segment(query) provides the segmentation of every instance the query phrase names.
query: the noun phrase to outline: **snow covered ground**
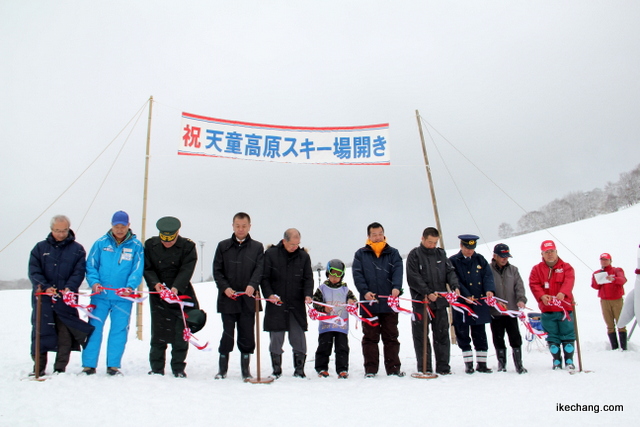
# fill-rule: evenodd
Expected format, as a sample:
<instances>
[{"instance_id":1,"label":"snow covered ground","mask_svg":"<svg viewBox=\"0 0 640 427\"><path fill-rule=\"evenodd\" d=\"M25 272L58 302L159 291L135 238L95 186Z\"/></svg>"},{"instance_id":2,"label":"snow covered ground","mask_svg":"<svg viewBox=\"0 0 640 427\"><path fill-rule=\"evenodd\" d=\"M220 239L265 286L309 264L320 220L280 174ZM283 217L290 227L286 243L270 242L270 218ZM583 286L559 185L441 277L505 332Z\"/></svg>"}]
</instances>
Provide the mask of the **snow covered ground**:
<instances>
[{"instance_id":1,"label":"snow covered ground","mask_svg":"<svg viewBox=\"0 0 640 427\"><path fill-rule=\"evenodd\" d=\"M631 290L635 281L636 256L640 235L640 204L623 211L552 229L553 238L545 231L506 240L514 256L512 263L519 267L525 283L532 266L540 261L539 245L543 239L555 238L560 256L576 268L575 294L584 369L594 372L570 375L565 371L551 371L551 358L541 342L532 341L524 351L524 364L530 373L517 375L509 358L507 373L465 375L460 349L453 347L451 362L454 375L431 380L380 376L364 380L360 345L361 329L352 329L350 335L351 357L351 378L338 381L331 365L331 378L321 379L314 375L313 362L317 339L316 324L311 320L307 338L309 354L306 366L307 379L293 378L290 348L285 344L284 376L270 385L254 385L241 382L237 350L232 354L229 375L226 380L213 380L217 367L217 347L222 324L215 310L216 287L213 283L195 284L201 305L209 314L208 325L196 335L202 341L209 340L212 351L198 351L191 346L187 367L188 379L148 376L149 320L146 304L144 341L137 341L133 326L123 363L124 377L106 377L103 350L97 376L89 377L76 375L81 369L79 353L73 353L68 373L37 382L26 379L32 367L29 355L30 308L28 291L0 291L0 346L0 426L110 425L125 426L221 425L240 426L365 424L380 425L471 425L480 424L537 425L572 422L576 425L609 425L617 421L631 424L640 414L635 402L640 380L640 332L636 331L626 352L610 351L596 293L590 286L590 273L599 267L598 257L601 252L611 252L614 266L624 267L628 279L627 292ZM415 357L412 345L409 316L400 316L401 358L407 374L415 372ZM269 375L268 334L262 333L262 372ZM557 411L557 405L596 405L600 411ZM488 258L494 243L479 246L478 251ZM622 405L623 411L605 411L605 405ZM490 366L496 367L495 352L490 349ZM252 363L252 374L256 374L255 357ZM401 253L408 253L411 248L398 248ZM346 280L354 290L349 272ZM49 373L54 355L50 353ZM527 306L537 309L531 301Z\"/></svg>"}]
</instances>

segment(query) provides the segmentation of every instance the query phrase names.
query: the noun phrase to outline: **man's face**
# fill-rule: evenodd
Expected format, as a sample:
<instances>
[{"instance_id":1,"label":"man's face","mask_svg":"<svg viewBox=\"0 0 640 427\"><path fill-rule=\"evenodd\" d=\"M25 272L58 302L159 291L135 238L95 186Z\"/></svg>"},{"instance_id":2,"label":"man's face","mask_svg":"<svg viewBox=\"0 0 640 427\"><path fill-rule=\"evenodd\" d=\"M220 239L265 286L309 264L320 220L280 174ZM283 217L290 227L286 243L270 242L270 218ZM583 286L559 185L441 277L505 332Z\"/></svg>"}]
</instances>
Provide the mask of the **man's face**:
<instances>
[{"instance_id":1,"label":"man's face","mask_svg":"<svg viewBox=\"0 0 640 427\"><path fill-rule=\"evenodd\" d=\"M292 253L298 249L299 248L300 240L301 240L299 235L294 235L296 236L291 237L289 241L288 241L284 239L282 241L285 248L288 252Z\"/></svg>"},{"instance_id":2,"label":"man's face","mask_svg":"<svg viewBox=\"0 0 640 427\"><path fill-rule=\"evenodd\" d=\"M470 257L475 253L475 249L470 249L461 244L461 251L464 257Z\"/></svg>"},{"instance_id":3,"label":"man's face","mask_svg":"<svg viewBox=\"0 0 640 427\"><path fill-rule=\"evenodd\" d=\"M169 248L173 246L177 241L178 234L176 232L176 236L173 240L169 241L165 241L161 240L162 245L166 248Z\"/></svg>"},{"instance_id":4,"label":"man's face","mask_svg":"<svg viewBox=\"0 0 640 427\"><path fill-rule=\"evenodd\" d=\"M112 226L112 233L117 240L123 240L127 233L129 229L129 224L125 225L119 224L117 224Z\"/></svg>"},{"instance_id":5,"label":"man's face","mask_svg":"<svg viewBox=\"0 0 640 427\"><path fill-rule=\"evenodd\" d=\"M61 241L65 240L68 236L69 232L69 225L67 221L61 220L62 221L57 221L52 225L51 231L53 236L56 241Z\"/></svg>"},{"instance_id":6,"label":"man's face","mask_svg":"<svg viewBox=\"0 0 640 427\"><path fill-rule=\"evenodd\" d=\"M555 264L558 260L557 250L548 250L541 253L544 260L546 263L551 265Z\"/></svg>"},{"instance_id":7,"label":"man's face","mask_svg":"<svg viewBox=\"0 0 640 427\"><path fill-rule=\"evenodd\" d=\"M431 236L427 236L429 237L422 237L421 242L424 247L428 249L431 249L436 248L439 238Z\"/></svg>"},{"instance_id":8,"label":"man's face","mask_svg":"<svg viewBox=\"0 0 640 427\"><path fill-rule=\"evenodd\" d=\"M605 258L601 258L600 260L601 266L603 269L611 265L611 260Z\"/></svg>"},{"instance_id":9,"label":"man's face","mask_svg":"<svg viewBox=\"0 0 640 427\"><path fill-rule=\"evenodd\" d=\"M494 254L493 257L497 264L501 267L503 267L508 263L509 259L508 257L506 258L504 258L496 254Z\"/></svg>"},{"instance_id":10,"label":"man's face","mask_svg":"<svg viewBox=\"0 0 640 427\"><path fill-rule=\"evenodd\" d=\"M238 240L244 240L249 233L251 226L250 222L249 222L248 218L241 219L237 217L232 223L234 234Z\"/></svg>"},{"instance_id":11,"label":"man's face","mask_svg":"<svg viewBox=\"0 0 640 427\"><path fill-rule=\"evenodd\" d=\"M379 228L374 228L370 229L368 236L372 243L378 243L383 242L385 237L384 235L384 231L382 227L377 227Z\"/></svg>"}]
</instances>

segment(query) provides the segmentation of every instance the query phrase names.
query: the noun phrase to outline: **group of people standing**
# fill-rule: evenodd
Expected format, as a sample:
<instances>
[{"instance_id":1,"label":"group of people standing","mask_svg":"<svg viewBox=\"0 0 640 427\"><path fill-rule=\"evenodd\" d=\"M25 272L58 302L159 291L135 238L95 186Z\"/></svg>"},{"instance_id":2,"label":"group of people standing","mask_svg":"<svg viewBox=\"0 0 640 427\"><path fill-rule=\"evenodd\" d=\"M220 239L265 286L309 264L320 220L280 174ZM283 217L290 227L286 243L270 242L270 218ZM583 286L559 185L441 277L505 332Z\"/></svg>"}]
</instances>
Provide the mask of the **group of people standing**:
<instances>
[{"instance_id":1,"label":"group of people standing","mask_svg":"<svg viewBox=\"0 0 640 427\"><path fill-rule=\"evenodd\" d=\"M359 301L344 281L345 263L335 258L326 265L326 279L314 293L313 274L309 254L300 246L301 234L296 228L286 229L281 241L266 248L250 236L251 217L241 211L232 218L232 236L218 243L213 260L213 276L218 289L217 310L221 315L223 330L218 349L219 357L217 380L226 378L235 341L240 352L241 375L244 380L251 379L250 359L255 350L255 314L265 308L263 329L269 333L272 377L281 377L285 334L293 351L293 376L304 378L307 349L305 333L308 327L306 307L313 307L326 316L319 318L319 337L314 366L319 377L327 377L331 352L335 345L337 377L348 378L349 360L349 316L358 303L363 333L362 344L365 378L376 377L380 368L379 341L383 342L383 362L385 374L404 377L399 356L398 307L393 305L403 293L404 264L398 250L388 245L382 224L375 222L367 227L367 243L354 254L352 274ZM105 320L110 317L106 362L108 375L121 375L121 361L127 339L131 310L143 276L149 289L151 313L150 374L165 375L166 351L170 343L172 375L184 379L189 335L203 328L207 314L201 309L190 281L198 258L194 242L180 235L181 222L175 217L163 217L157 221L158 234L142 244L131 231L128 214L120 210L113 215L110 230L93 244L88 256L76 239L67 216L54 216L49 236L32 249L28 273L34 287L32 302L34 307L32 341L36 341L36 301L40 299L39 355L32 344L34 375L44 375L49 350L57 352L54 372L65 372L70 352L85 347L82 356L83 374L96 374ZM450 375L449 308L455 305L469 308L452 310L456 341L461 350L467 374L493 372L487 365L488 342L485 325L490 322L499 371L507 371L505 332L509 340L516 372L526 373L522 360L522 339L516 319L501 312L522 310L527 302L523 281L517 268L509 262L512 253L506 244L495 245L491 263L475 251L478 235L460 235L460 252L450 257L438 245L440 234L436 228L425 228L419 245L410 252L405 266L414 314L412 333L418 372ZM554 369L562 368L562 351L566 368L572 369L575 334L572 318L574 274L572 267L558 257L554 241L544 241L541 247L543 261L532 269L528 284L540 308ZM77 308L78 290L85 277L92 291L88 323L80 319ZM604 261L602 269L610 272L611 283L622 281L618 271L608 271ZM626 332L620 332L620 345L626 349ZM431 328L435 366L432 362L432 348L427 327ZM609 334L613 347L615 332L613 325ZM609 297L608 287L600 293Z\"/></svg>"}]
</instances>

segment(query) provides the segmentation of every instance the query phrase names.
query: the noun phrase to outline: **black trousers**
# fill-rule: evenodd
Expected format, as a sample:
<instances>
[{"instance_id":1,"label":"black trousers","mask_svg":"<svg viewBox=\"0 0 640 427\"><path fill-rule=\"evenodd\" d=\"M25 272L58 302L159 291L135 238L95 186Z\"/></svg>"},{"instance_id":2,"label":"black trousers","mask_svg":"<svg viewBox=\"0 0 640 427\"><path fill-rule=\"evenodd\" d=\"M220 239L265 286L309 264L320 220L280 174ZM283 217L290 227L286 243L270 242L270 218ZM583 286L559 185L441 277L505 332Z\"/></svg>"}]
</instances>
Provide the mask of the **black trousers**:
<instances>
[{"instance_id":1,"label":"black trousers","mask_svg":"<svg viewBox=\"0 0 640 427\"><path fill-rule=\"evenodd\" d=\"M401 363L399 355L400 344L398 340L398 313L378 313L378 326L372 326L364 322L362 324L363 334L362 345L365 373L372 373L377 374L379 367L379 342L382 337L385 370L388 375L396 373L400 371Z\"/></svg>"},{"instance_id":2,"label":"black trousers","mask_svg":"<svg viewBox=\"0 0 640 427\"><path fill-rule=\"evenodd\" d=\"M426 372L433 372L432 367L432 350L431 341L429 338L429 325L433 336L433 349L435 350L436 372L446 372L450 371L450 348L449 327L448 314L445 307L437 309L432 309L434 316L432 319L426 319L427 325L427 349ZM423 362L423 349L424 323L425 319L412 321L412 330L413 340L417 363L417 370L424 373Z\"/></svg>"},{"instance_id":3,"label":"black trousers","mask_svg":"<svg viewBox=\"0 0 640 427\"><path fill-rule=\"evenodd\" d=\"M151 369L157 372L164 371L166 360L166 351L169 343L172 347L171 352L171 366L172 372L184 372L186 365L185 361L187 356L189 343L183 339L183 334L184 324L182 319L177 318L174 329L176 333L171 342L164 340L152 335L150 342L150 349L149 358Z\"/></svg>"},{"instance_id":4,"label":"black trousers","mask_svg":"<svg viewBox=\"0 0 640 427\"><path fill-rule=\"evenodd\" d=\"M64 372L69 362L73 343L73 339L72 334L68 327L62 322L54 312L53 319L54 317L55 326L57 337L57 347L56 356L54 364L54 371ZM47 352L42 352L39 357L39 366L41 374L45 371L48 359ZM33 354L31 359L35 361ZM35 371L35 364L34 366L34 373Z\"/></svg>"},{"instance_id":5,"label":"black trousers","mask_svg":"<svg viewBox=\"0 0 640 427\"><path fill-rule=\"evenodd\" d=\"M491 328L494 346L496 350L506 349L506 346L504 336L506 331L508 336L510 345L513 348L517 348L522 346L522 338L519 330L518 319L507 316L502 316L493 318L492 317Z\"/></svg>"},{"instance_id":6,"label":"black trousers","mask_svg":"<svg viewBox=\"0 0 640 427\"><path fill-rule=\"evenodd\" d=\"M315 369L317 372L328 371L329 361L333 345L335 341L335 364L337 373L344 372L348 372L349 364L349 354L348 335L342 332L330 331L319 334L318 341L318 347L315 356Z\"/></svg>"},{"instance_id":7,"label":"black trousers","mask_svg":"<svg viewBox=\"0 0 640 427\"><path fill-rule=\"evenodd\" d=\"M243 353L253 354L255 349L255 338L254 334L255 318L255 313L243 312L242 313L226 314L222 313L223 332L218 350L220 354L227 354L234 350L234 337L236 326L238 333L237 344L239 350Z\"/></svg>"},{"instance_id":8,"label":"black trousers","mask_svg":"<svg viewBox=\"0 0 640 427\"><path fill-rule=\"evenodd\" d=\"M485 324L471 325L464 323L454 323L454 326L456 334L456 338L459 348L463 351L472 351L471 343L473 340L473 345L476 351L488 351L488 342L485 328ZM471 332L471 337L469 333L469 332Z\"/></svg>"}]
</instances>

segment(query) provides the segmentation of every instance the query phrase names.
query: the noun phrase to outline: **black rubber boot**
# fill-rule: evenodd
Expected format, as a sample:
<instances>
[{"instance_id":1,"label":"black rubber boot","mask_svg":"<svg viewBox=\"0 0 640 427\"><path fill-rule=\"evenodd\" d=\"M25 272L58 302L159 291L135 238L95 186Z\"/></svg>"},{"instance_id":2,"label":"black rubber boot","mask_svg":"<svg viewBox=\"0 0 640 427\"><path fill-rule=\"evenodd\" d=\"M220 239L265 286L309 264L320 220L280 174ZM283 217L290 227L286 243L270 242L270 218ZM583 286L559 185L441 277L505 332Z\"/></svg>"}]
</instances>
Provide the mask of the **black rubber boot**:
<instances>
[{"instance_id":1,"label":"black rubber boot","mask_svg":"<svg viewBox=\"0 0 640 427\"><path fill-rule=\"evenodd\" d=\"M563 343L564 357L565 363L565 367L570 370L574 370L575 368L574 361L573 363L574 351L575 347L573 342L565 342L567 343Z\"/></svg>"},{"instance_id":2,"label":"black rubber boot","mask_svg":"<svg viewBox=\"0 0 640 427\"><path fill-rule=\"evenodd\" d=\"M304 366L306 359L306 355L304 354L299 353L295 353L293 354L294 364L294 377L303 378L307 377L306 376L304 372Z\"/></svg>"},{"instance_id":3,"label":"black rubber boot","mask_svg":"<svg viewBox=\"0 0 640 427\"><path fill-rule=\"evenodd\" d=\"M558 344L553 343L549 343L548 345L550 353L552 354L553 360L553 370L562 369L562 355L560 345Z\"/></svg>"},{"instance_id":4,"label":"black rubber boot","mask_svg":"<svg viewBox=\"0 0 640 427\"><path fill-rule=\"evenodd\" d=\"M498 367L497 371L500 372L505 372L507 371L506 367L507 363L506 349L498 349L497 351Z\"/></svg>"},{"instance_id":5,"label":"black rubber boot","mask_svg":"<svg viewBox=\"0 0 640 427\"><path fill-rule=\"evenodd\" d=\"M281 354L277 354L271 353L272 368L273 368L272 376L276 379L278 379L282 374L282 356Z\"/></svg>"},{"instance_id":6,"label":"black rubber boot","mask_svg":"<svg viewBox=\"0 0 640 427\"><path fill-rule=\"evenodd\" d=\"M241 369L242 379L244 380L248 379L253 378L250 372L250 354L248 353L242 353L241 356Z\"/></svg>"},{"instance_id":7,"label":"black rubber boot","mask_svg":"<svg viewBox=\"0 0 640 427\"><path fill-rule=\"evenodd\" d=\"M611 350L615 350L619 348L618 342L618 338L615 332L611 332L613 333L608 333L608 335L611 345Z\"/></svg>"},{"instance_id":8,"label":"black rubber boot","mask_svg":"<svg viewBox=\"0 0 640 427\"><path fill-rule=\"evenodd\" d=\"M619 335L620 347L623 351L626 351L627 349L627 331L619 331L618 334Z\"/></svg>"},{"instance_id":9,"label":"black rubber boot","mask_svg":"<svg viewBox=\"0 0 640 427\"><path fill-rule=\"evenodd\" d=\"M513 355L514 365L518 374L522 374L528 372L524 367L522 361L522 352L521 347L515 347L517 348L513 348Z\"/></svg>"},{"instance_id":10,"label":"black rubber boot","mask_svg":"<svg viewBox=\"0 0 640 427\"><path fill-rule=\"evenodd\" d=\"M465 362L465 373L469 374L473 374L475 371L473 367L473 362Z\"/></svg>"},{"instance_id":11,"label":"black rubber boot","mask_svg":"<svg viewBox=\"0 0 640 427\"><path fill-rule=\"evenodd\" d=\"M228 376L227 375L229 360L229 355L227 354L220 354L219 359L219 372L216 374L215 379L224 379Z\"/></svg>"},{"instance_id":12,"label":"black rubber boot","mask_svg":"<svg viewBox=\"0 0 640 427\"><path fill-rule=\"evenodd\" d=\"M491 373L493 372L492 369L488 368L486 362L478 362L476 366L476 371L482 373Z\"/></svg>"}]
</instances>

